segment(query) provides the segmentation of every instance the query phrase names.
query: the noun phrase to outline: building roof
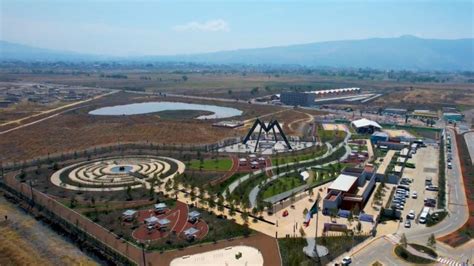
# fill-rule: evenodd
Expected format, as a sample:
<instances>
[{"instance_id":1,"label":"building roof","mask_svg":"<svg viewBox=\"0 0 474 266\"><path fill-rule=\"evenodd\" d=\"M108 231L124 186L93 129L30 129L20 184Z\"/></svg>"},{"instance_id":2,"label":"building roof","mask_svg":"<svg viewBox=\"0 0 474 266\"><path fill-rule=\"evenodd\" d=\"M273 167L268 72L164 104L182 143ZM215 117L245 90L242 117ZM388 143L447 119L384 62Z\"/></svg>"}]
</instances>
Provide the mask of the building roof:
<instances>
[{"instance_id":1,"label":"building roof","mask_svg":"<svg viewBox=\"0 0 474 266\"><path fill-rule=\"evenodd\" d=\"M385 132L379 131L377 131L373 133L372 136L380 137L389 138L389 134Z\"/></svg>"},{"instance_id":2,"label":"building roof","mask_svg":"<svg viewBox=\"0 0 474 266\"><path fill-rule=\"evenodd\" d=\"M335 190L347 192L353 185L356 182L357 178L357 177L349 175L344 174L340 174L333 182L329 187L328 189L333 190Z\"/></svg>"},{"instance_id":3,"label":"building roof","mask_svg":"<svg viewBox=\"0 0 474 266\"><path fill-rule=\"evenodd\" d=\"M352 122L353 125L358 128L371 126L379 128L383 128L376 122L365 118L361 118L363 119L360 119L353 121Z\"/></svg>"},{"instance_id":4,"label":"building roof","mask_svg":"<svg viewBox=\"0 0 474 266\"><path fill-rule=\"evenodd\" d=\"M407 156L409 153L409 149L407 148L405 148L401 150L400 153L401 156Z\"/></svg>"},{"instance_id":5,"label":"building roof","mask_svg":"<svg viewBox=\"0 0 474 266\"><path fill-rule=\"evenodd\" d=\"M200 213L196 211L191 211L193 212L188 213L188 217L191 218L196 218L200 216Z\"/></svg>"},{"instance_id":6,"label":"building roof","mask_svg":"<svg viewBox=\"0 0 474 266\"><path fill-rule=\"evenodd\" d=\"M443 116L462 116L462 114L454 112L447 112L443 113Z\"/></svg>"},{"instance_id":7,"label":"building roof","mask_svg":"<svg viewBox=\"0 0 474 266\"><path fill-rule=\"evenodd\" d=\"M300 175L303 179L305 182L310 176L310 175L308 171L304 171L300 173Z\"/></svg>"},{"instance_id":8,"label":"building roof","mask_svg":"<svg viewBox=\"0 0 474 266\"><path fill-rule=\"evenodd\" d=\"M155 209L160 209L165 208L168 206L164 203L159 203L154 205Z\"/></svg>"},{"instance_id":9,"label":"building roof","mask_svg":"<svg viewBox=\"0 0 474 266\"><path fill-rule=\"evenodd\" d=\"M407 110L408 109L400 108L385 108L384 111L387 112L394 112L392 111L399 112L406 112Z\"/></svg>"},{"instance_id":10,"label":"building roof","mask_svg":"<svg viewBox=\"0 0 474 266\"><path fill-rule=\"evenodd\" d=\"M134 210L129 210L131 209L127 210L124 212L123 213L124 216L132 216L136 214L138 212Z\"/></svg>"},{"instance_id":11,"label":"building roof","mask_svg":"<svg viewBox=\"0 0 474 266\"><path fill-rule=\"evenodd\" d=\"M394 172L396 173L400 173L402 170L402 166L398 166L397 164L394 168Z\"/></svg>"},{"instance_id":12,"label":"building roof","mask_svg":"<svg viewBox=\"0 0 474 266\"><path fill-rule=\"evenodd\" d=\"M185 230L184 229L184 234L188 236L190 236L194 235L200 231L194 227L190 227L192 228L189 228Z\"/></svg>"},{"instance_id":13,"label":"building roof","mask_svg":"<svg viewBox=\"0 0 474 266\"><path fill-rule=\"evenodd\" d=\"M153 224L158 222L159 220L157 217L153 216L150 217L145 219L145 222L149 224Z\"/></svg>"},{"instance_id":14,"label":"building roof","mask_svg":"<svg viewBox=\"0 0 474 266\"><path fill-rule=\"evenodd\" d=\"M161 225L166 225L170 224L170 220L165 218L161 219L157 222Z\"/></svg>"}]
</instances>

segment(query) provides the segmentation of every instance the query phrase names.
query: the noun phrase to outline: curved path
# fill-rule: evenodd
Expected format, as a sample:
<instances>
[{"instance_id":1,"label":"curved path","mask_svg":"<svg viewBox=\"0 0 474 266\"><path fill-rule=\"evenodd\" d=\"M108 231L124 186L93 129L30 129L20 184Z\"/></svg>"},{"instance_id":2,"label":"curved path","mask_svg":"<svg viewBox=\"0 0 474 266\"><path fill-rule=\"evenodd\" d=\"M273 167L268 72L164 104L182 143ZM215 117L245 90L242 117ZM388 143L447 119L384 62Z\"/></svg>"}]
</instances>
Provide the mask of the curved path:
<instances>
[{"instance_id":1,"label":"curved path","mask_svg":"<svg viewBox=\"0 0 474 266\"><path fill-rule=\"evenodd\" d=\"M351 135L351 133L347 131L346 132L346 136L343 141L333 148L331 146L329 143L325 143L325 144L328 148L327 152L323 155L322 156L295 163L296 162L291 162L283 165L279 165L278 167L284 167L302 163L310 163L326 157L333 153L335 151L339 148L343 146L346 146L346 155L348 150L350 154L350 147L347 147L347 143ZM243 182L244 182L250 178L251 174L247 174L236 180L228 186L229 192L231 193ZM272 170L277 168L277 166L272 166L270 166L253 172L252 175L257 175L263 173L267 171ZM227 197L226 192L222 194L225 199ZM252 199L250 202L252 203ZM255 194L255 192L252 193ZM258 190L257 193L258 195Z\"/></svg>"},{"instance_id":2,"label":"curved path","mask_svg":"<svg viewBox=\"0 0 474 266\"><path fill-rule=\"evenodd\" d=\"M249 200L251 208L256 207L257 199L258 194L263 186L264 185L269 183L289 173L298 172L302 170L307 167L300 167L302 168L295 169L275 175L265 180L263 184L255 186L250 192L249 195ZM345 145L346 153L338 159L323 164L311 166L312 167L322 167L339 162L347 158L351 151L350 147L347 145ZM339 147L337 148L332 150L329 154L327 153L324 155L310 160L312 161L320 159L323 159L329 156L333 153L333 151L337 150ZM300 163L304 163L307 161L303 161Z\"/></svg>"}]
</instances>

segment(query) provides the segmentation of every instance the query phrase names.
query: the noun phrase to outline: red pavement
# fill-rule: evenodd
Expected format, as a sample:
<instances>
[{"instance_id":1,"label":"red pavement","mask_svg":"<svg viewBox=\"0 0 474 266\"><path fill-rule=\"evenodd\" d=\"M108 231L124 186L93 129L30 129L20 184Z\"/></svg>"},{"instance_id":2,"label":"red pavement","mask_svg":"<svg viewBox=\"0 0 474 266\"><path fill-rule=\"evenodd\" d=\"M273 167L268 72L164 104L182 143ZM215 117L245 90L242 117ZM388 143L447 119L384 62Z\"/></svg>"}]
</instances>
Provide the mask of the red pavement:
<instances>
[{"instance_id":1,"label":"red pavement","mask_svg":"<svg viewBox=\"0 0 474 266\"><path fill-rule=\"evenodd\" d=\"M230 170L226 172L226 174L219 178L212 181L211 180L211 185L214 185L219 184L223 182L229 178L238 170L239 166L239 159L237 156L233 155L231 156L232 162L232 166Z\"/></svg>"},{"instance_id":2,"label":"red pavement","mask_svg":"<svg viewBox=\"0 0 474 266\"><path fill-rule=\"evenodd\" d=\"M132 234L135 239L142 240L155 240L167 237L174 230L178 235L188 228L192 226L187 220L189 210L187 204L177 201L174 210L168 210L163 214L157 215L152 209L139 211L138 218L137 218L140 224L139 228L135 229ZM170 222L170 226L163 232L157 229L149 231L144 221L145 219L151 216L155 216L160 219L167 218ZM205 221L200 220L196 225L199 230L206 229L206 233L207 233L207 225ZM201 232L200 232L196 238L201 238ZM203 234L202 236L203 238L206 234Z\"/></svg>"}]
</instances>

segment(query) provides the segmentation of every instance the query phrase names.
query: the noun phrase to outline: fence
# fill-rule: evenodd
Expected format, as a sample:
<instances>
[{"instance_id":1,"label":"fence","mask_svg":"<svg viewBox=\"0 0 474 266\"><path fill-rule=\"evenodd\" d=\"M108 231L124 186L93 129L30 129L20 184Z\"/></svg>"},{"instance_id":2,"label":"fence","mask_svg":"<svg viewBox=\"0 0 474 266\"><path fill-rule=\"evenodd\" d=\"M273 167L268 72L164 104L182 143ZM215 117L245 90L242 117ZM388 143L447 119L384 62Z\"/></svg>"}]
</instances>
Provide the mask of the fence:
<instances>
[{"instance_id":1,"label":"fence","mask_svg":"<svg viewBox=\"0 0 474 266\"><path fill-rule=\"evenodd\" d=\"M35 206L38 210L52 221L60 226L65 230L81 239L86 241L101 251L103 255L111 259L116 263L124 265L129 265L137 263L142 260L142 253L141 249L125 241L106 229L56 201L48 196L24 183L17 181L13 175L7 175L0 184L5 190L19 198L28 202L31 206Z\"/></svg>"}]
</instances>

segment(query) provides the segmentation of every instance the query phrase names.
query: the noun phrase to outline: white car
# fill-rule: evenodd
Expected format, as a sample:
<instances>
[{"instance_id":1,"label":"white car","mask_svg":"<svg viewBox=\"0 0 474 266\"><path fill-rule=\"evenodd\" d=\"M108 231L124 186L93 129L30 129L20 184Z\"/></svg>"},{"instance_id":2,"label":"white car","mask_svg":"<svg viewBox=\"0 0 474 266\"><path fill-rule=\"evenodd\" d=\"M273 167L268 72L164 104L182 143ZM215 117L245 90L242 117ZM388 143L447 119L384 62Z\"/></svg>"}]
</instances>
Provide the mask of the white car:
<instances>
[{"instance_id":1,"label":"white car","mask_svg":"<svg viewBox=\"0 0 474 266\"><path fill-rule=\"evenodd\" d=\"M411 223L410 220L406 220L404 226L406 228L410 228L411 227Z\"/></svg>"},{"instance_id":2,"label":"white car","mask_svg":"<svg viewBox=\"0 0 474 266\"><path fill-rule=\"evenodd\" d=\"M412 193L412 198L415 199L417 198L417 193L418 192L414 191Z\"/></svg>"},{"instance_id":3,"label":"white car","mask_svg":"<svg viewBox=\"0 0 474 266\"><path fill-rule=\"evenodd\" d=\"M414 210L410 210L408 215L406 216L410 219L415 219L415 211Z\"/></svg>"},{"instance_id":4,"label":"white car","mask_svg":"<svg viewBox=\"0 0 474 266\"><path fill-rule=\"evenodd\" d=\"M352 263L352 261L351 257L348 256L343 258L341 263L344 265L348 265Z\"/></svg>"}]
</instances>

